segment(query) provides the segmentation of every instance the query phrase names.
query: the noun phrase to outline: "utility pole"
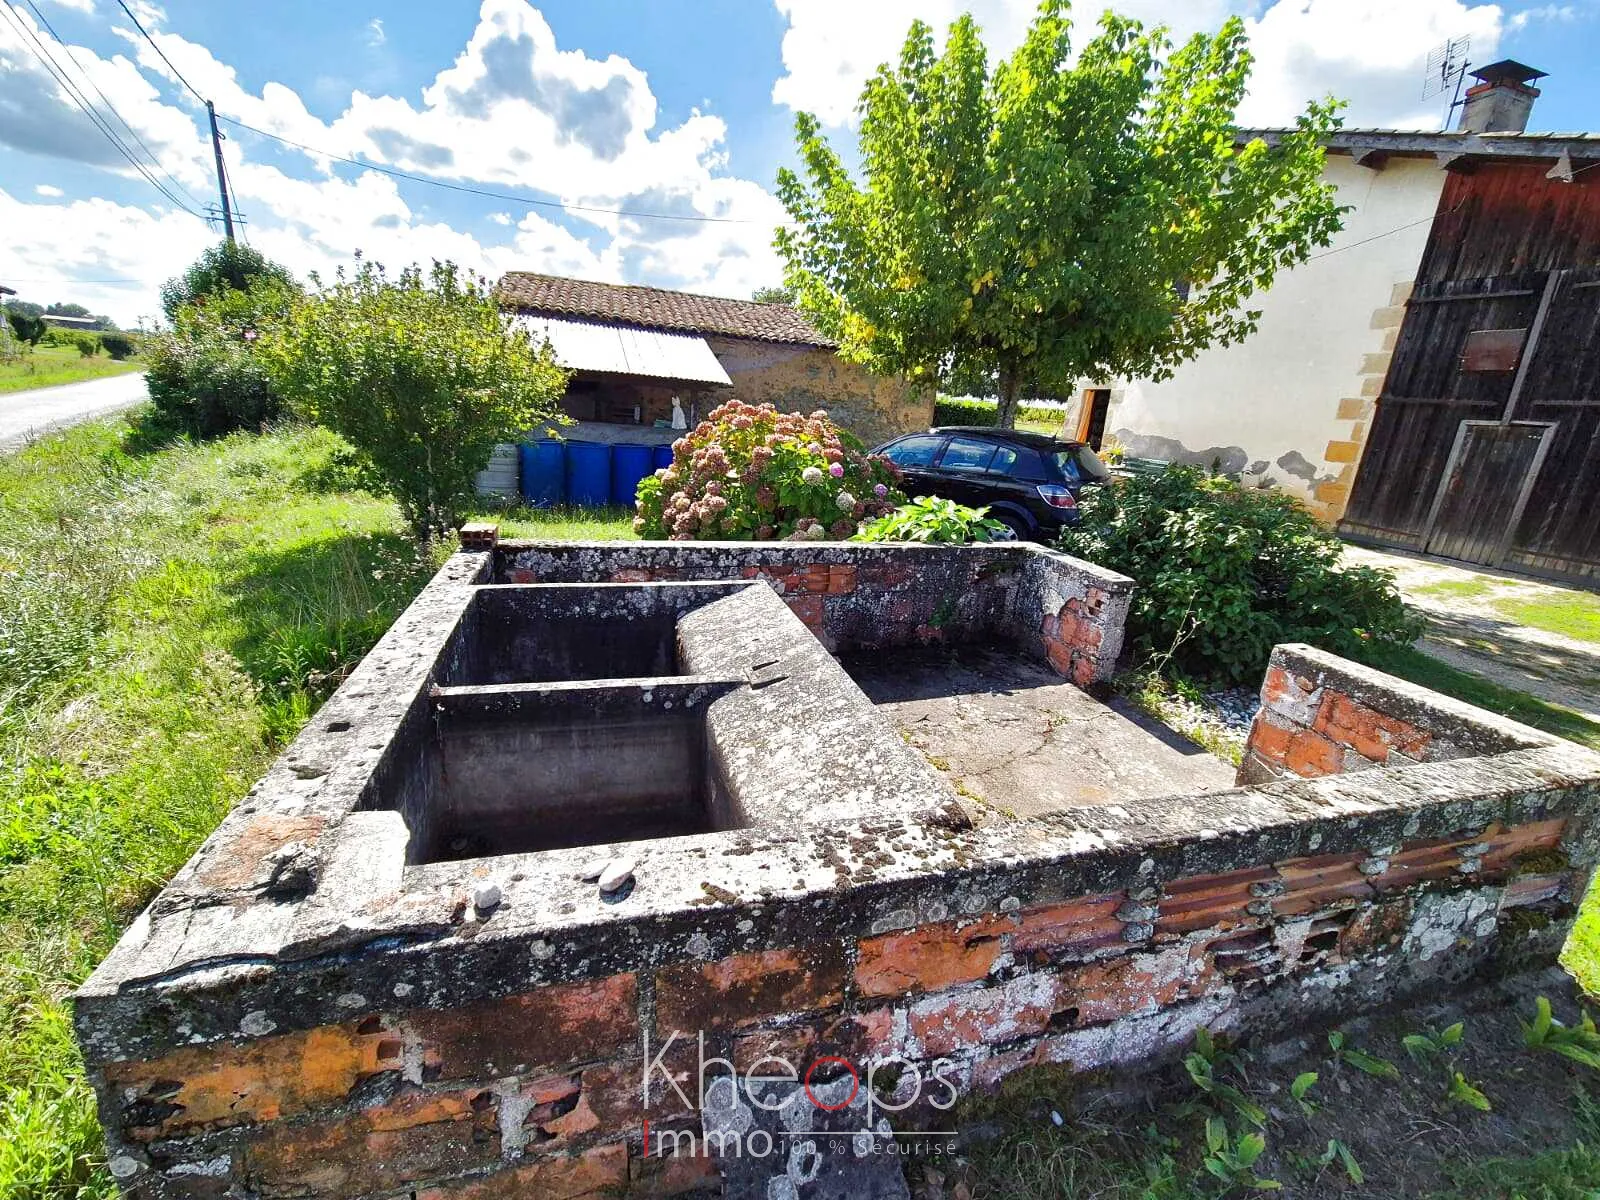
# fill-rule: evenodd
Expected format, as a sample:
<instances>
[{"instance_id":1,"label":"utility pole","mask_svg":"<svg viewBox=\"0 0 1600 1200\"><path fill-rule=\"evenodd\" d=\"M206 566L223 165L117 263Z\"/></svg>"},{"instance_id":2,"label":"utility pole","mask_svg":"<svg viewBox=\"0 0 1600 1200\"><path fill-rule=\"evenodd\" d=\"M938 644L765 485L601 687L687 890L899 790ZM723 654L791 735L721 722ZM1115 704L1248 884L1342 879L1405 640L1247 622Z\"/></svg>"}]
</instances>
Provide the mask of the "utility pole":
<instances>
[{"instance_id":1,"label":"utility pole","mask_svg":"<svg viewBox=\"0 0 1600 1200\"><path fill-rule=\"evenodd\" d=\"M234 230L230 204L227 189L221 145L221 138L213 102L206 101L214 152L221 206L226 238L229 243L234 243Z\"/></svg>"}]
</instances>

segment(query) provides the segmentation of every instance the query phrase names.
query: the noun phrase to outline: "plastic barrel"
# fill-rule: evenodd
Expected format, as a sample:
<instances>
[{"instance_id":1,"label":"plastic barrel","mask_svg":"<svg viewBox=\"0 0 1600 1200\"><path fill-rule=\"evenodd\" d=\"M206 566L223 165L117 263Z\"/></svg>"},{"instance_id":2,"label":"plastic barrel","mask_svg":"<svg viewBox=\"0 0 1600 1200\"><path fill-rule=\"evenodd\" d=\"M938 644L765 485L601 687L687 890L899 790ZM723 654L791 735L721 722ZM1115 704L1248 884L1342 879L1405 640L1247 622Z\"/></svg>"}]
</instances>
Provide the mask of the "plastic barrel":
<instances>
[{"instance_id":1,"label":"plastic barrel","mask_svg":"<svg viewBox=\"0 0 1600 1200\"><path fill-rule=\"evenodd\" d=\"M613 504L633 506L639 481L652 472L653 448L648 445L616 444L612 447L611 468L611 500Z\"/></svg>"},{"instance_id":2,"label":"plastic barrel","mask_svg":"<svg viewBox=\"0 0 1600 1200\"><path fill-rule=\"evenodd\" d=\"M661 469L670 467L673 462L673 447L669 444L654 447L652 462L653 469Z\"/></svg>"},{"instance_id":3,"label":"plastic barrel","mask_svg":"<svg viewBox=\"0 0 1600 1200\"><path fill-rule=\"evenodd\" d=\"M525 502L536 507L550 507L562 504L566 498L564 442L555 440L542 440L519 445L520 481L521 494Z\"/></svg>"},{"instance_id":4,"label":"plastic barrel","mask_svg":"<svg viewBox=\"0 0 1600 1200\"><path fill-rule=\"evenodd\" d=\"M606 505L610 498L610 473L612 447L606 444L581 441L567 441L565 445L565 463L566 497L568 504L584 507L597 507Z\"/></svg>"}]
</instances>

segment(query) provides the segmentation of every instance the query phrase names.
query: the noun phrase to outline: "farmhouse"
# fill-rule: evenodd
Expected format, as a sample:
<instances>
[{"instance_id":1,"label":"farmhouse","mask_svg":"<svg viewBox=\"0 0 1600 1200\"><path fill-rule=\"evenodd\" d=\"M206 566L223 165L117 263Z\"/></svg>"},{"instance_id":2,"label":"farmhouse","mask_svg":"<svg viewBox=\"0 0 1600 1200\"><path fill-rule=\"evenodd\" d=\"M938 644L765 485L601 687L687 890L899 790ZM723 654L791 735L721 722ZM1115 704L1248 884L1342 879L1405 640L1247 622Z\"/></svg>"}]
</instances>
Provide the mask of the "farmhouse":
<instances>
[{"instance_id":1,"label":"farmhouse","mask_svg":"<svg viewBox=\"0 0 1600 1200\"><path fill-rule=\"evenodd\" d=\"M688 427L730 397L794 412L821 409L868 444L931 424L933 393L896 377L880 377L838 357L835 345L791 305L722 298L643 286L625 286L523 272L508 272L497 285L502 304L519 312L532 331L549 339L559 360L574 372L562 408L580 424L569 436L597 442L668 442L680 435L673 430L674 399Z\"/></svg>"},{"instance_id":2,"label":"farmhouse","mask_svg":"<svg viewBox=\"0 0 1600 1200\"><path fill-rule=\"evenodd\" d=\"M1593 335L1600 312L1600 171L1600 135L1524 132L1542 72L1508 61L1481 67L1451 132L1346 129L1328 139L1325 177L1349 209L1341 235L1259 298L1260 330L1242 345L1211 349L1164 381L1119 381L1086 390L1077 424L1086 434L1112 436L1135 455L1198 463L1295 492L1353 539L1577 579L1600 576L1600 350ZM1243 130L1240 138L1273 141L1282 130Z\"/></svg>"}]
</instances>

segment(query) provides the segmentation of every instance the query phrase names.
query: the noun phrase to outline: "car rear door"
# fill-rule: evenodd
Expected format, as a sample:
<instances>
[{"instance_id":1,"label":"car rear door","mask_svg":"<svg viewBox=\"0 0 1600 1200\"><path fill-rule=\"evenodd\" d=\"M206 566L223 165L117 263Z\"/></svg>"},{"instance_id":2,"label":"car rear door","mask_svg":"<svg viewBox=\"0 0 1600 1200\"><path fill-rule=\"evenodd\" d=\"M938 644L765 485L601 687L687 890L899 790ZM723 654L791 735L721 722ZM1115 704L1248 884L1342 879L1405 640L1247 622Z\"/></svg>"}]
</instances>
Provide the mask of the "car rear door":
<instances>
[{"instance_id":1,"label":"car rear door","mask_svg":"<svg viewBox=\"0 0 1600 1200\"><path fill-rule=\"evenodd\" d=\"M996 453L996 443L986 438L957 434L950 437L938 459L934 471L937 493L965 505L977 507L989 504L994 497L987 470Z\"/></svg>"},{"instance_id":2,"label":"car rear door","mask_svg":"<svg viewBox=\"0 0 1600 1200\"><path fill-rule=\"evenodd\" d=\"M946 436L941 434L913 434L882 446L877 452L900 468L903 478L902 488L909 497L925 494L944 494L937 490L933 465L946 441Z\"/></svg>"}]
</instances>

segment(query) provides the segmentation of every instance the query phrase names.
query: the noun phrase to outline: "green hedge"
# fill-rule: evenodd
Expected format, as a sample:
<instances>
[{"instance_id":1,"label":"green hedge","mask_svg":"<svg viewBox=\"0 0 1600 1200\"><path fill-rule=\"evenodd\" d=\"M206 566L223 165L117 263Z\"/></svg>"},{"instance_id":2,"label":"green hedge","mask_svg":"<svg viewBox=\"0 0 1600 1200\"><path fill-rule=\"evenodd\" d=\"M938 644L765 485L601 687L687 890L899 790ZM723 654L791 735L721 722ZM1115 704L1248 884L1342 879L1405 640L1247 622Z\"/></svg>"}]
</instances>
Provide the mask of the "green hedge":
<instances>
[{"instance_id":1,"label":"green hedge","mask_svg":"<svg viewBox=\"0 0 1600 1200\"><path fill-rule=\"evenodd\" d=\"M995 426L998 416L998 405L996 401L940 397L935 404L934 425ZM1041 406L1024 404L1019 406L1018 415L1019 420L1050 424L1059 427L1066 417L1065 411Z\"/></svg>"}]
</instances>

